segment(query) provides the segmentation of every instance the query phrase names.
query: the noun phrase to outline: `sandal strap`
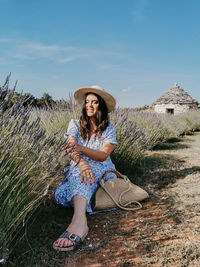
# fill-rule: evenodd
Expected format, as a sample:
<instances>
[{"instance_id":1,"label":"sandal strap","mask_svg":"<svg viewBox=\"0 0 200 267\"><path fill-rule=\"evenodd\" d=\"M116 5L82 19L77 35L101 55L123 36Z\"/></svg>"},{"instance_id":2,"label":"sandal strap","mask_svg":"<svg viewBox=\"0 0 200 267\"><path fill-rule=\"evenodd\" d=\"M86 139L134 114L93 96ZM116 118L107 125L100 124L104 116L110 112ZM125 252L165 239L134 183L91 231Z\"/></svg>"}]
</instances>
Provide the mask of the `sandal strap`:
<instances>
[{"instance_id":1,"label":"sandal strap","mask_svg":"<svg viewBox=\"0 0 200 267\"><path fill-rule=\"evenodd\" d=\"M81 238L77 235L69 232L68 231L65 231L61 234L60 238L67 238L73 243L74 249L78 249L82 244L83 243Z\"/></svg>"}]
</instances>

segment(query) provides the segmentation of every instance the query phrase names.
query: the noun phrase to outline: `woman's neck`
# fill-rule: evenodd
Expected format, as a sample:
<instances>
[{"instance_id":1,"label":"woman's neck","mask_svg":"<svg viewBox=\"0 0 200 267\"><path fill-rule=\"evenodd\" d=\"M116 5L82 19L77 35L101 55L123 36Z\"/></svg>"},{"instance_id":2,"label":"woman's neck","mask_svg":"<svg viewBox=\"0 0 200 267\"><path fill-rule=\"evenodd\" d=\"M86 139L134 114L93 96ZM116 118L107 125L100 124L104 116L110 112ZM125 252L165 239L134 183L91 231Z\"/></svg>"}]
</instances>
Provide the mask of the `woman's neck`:
<instances>
[{"instance_id":1,"label":"woman's neck","mask_svg":"<svg viewBox=\"0 0 200 267\"><path fill-rule=\"evenodd\" d=\"M96 124L96 118L92 117L90 119L90 131L95 131L97 127Z\"/></svg>"}]
</instances>

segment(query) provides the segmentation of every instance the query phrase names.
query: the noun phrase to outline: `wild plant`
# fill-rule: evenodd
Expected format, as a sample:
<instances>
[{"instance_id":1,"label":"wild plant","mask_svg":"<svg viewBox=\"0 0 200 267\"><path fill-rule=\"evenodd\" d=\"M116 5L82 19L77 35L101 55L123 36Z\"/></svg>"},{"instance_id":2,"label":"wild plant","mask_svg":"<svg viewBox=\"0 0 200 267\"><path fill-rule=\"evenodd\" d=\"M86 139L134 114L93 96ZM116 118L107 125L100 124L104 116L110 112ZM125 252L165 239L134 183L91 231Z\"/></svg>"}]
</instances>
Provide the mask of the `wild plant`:
<instances>
[{"instance_id":1,"label":"wild plant","mask_svg":"<svg viewBox=\"0 0 200 267\"><path fill-rule=\"evenodd\" d=\"M179 115L180 119L186 121L186 122L188 126L189 131L193 132L194 131L200 130L200 110L196 110L198 111L190 111L186 113L182 113L184 114Z\"/></svg>"},{"instance_id":2,"label":"wild plant","mask_svg":"<svg viewBox=\"0 0 200 267\"><path fill-rule=\"evenodd\" d=\"M140 158L149 145L150 140L148 136L134 123L129 120L126 112L122 109L117 110L111 114L111 122L115 125L116 131L117 141L118 143L114 150L114 151L111 156L111 157L115 164L118 169L123 172L123 171L127 172L128 167L130 170L134 165L138 158Z\"/></svg>"},{"instance_id":3,"label":"wild plant","mask_svg":"<svg viewBox=\"0 0 200 267\"><path fill-rule=\"evenodd\" d=\"M61 149L62 142L56 137L62 133L58 132L47 135L45 131L40 124L40 118L38 117L30 121L31 108L23 105L24 101L23 97L19 98L15 104L10 108L6 107L12 92L7 90L6 85L0 89L0 177L0 258L5 259L11 253L16 241L20 236L19 234L25 225L27 220L44 199L47 194L49 189L61 173L57 171L68 161L63 156Z\"/></svg>"},{"instance_id":4,"label":"wild plant","mask_svg":"<svg viewBox=\"0 0 200 267\"><path fill-rule=\"evenodd\" d=\"M59 130L64 134L67 130L68 125L69 121L73 118L75 119L79 119L80 115L80 109L73 105L67 109L67 108L64 110L59 108L59 105L50 109L40 109L36 108L32 109L30 120L34 120L38 117L40 118L40 122L41 126L45 130L47 134L52 134L52 132L57 132L59 128ZM63 139L63 134L59 137Z\"/></svg>"},{"instance_id":5,"label":"wild plant","mask_svg":"<svg viewBox=\"0 0 200 267\"><path fill-rule=\"evenodd\" d=\"M161 115L151 112L142 111L140 112L136 111L132 111L129 115L130 120L132 121L149 136L149 143L147 149L151 149L153 147L157 144L166 140L170 134L170 132L163 122L163 119Z\"/></svg>"}]
</instances>

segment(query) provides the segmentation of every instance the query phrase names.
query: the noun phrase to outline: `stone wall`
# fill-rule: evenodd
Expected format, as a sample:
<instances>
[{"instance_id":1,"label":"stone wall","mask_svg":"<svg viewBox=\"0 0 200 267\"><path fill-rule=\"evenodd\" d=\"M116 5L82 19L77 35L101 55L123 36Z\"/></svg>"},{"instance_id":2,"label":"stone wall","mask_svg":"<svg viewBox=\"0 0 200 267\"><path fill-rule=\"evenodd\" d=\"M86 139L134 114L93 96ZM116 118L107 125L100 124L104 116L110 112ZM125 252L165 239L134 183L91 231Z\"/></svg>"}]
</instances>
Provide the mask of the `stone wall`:
<instances>
[{"instance_id":1,"label":"stone wall","mask_svg":"<svg viewBox=\"0 0 200 267\"><path fill-rule=\"evenodd\" d=\"M158 113L167 113L167 109L175 110L174 111L174 115L175 115L186 112L190 110L195 110L197 109L197 105L181 104L158 104L153 106L153 110Z\"/></svg>"}]
</instances>

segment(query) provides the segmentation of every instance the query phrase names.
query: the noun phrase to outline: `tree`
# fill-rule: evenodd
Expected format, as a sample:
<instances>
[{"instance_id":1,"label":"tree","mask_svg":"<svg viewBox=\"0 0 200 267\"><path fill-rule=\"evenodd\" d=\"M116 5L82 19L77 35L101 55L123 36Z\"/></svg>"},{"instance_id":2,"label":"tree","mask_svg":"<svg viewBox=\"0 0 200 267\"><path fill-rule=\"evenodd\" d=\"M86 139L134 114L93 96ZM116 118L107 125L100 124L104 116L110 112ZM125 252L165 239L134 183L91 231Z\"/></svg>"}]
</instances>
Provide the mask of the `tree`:
<instances>
[{"instance_id":1,"label":"tree","mask_svg":"<svg viewBox=\"0 0 200 267\"><path fill-rule=\"evenodd\" d=\"M52 97L52 95L51 97L48 93L44 93L41 99L37 99L37 106L42 108L43 107L48 107L46 106L52 107L52 104L56 103L55 102Z\"/></svg>"},{"instance_id":2,"label":"tree","mask_svg":"<svg viewBox=\"0 0 200 267\"><path fill-rule=\"evenodd\" d=\"M52 96L51 97L48 93L44 93L41 99L48 103L51 103L53 101Z\"/></svg>"}]
</instances>

